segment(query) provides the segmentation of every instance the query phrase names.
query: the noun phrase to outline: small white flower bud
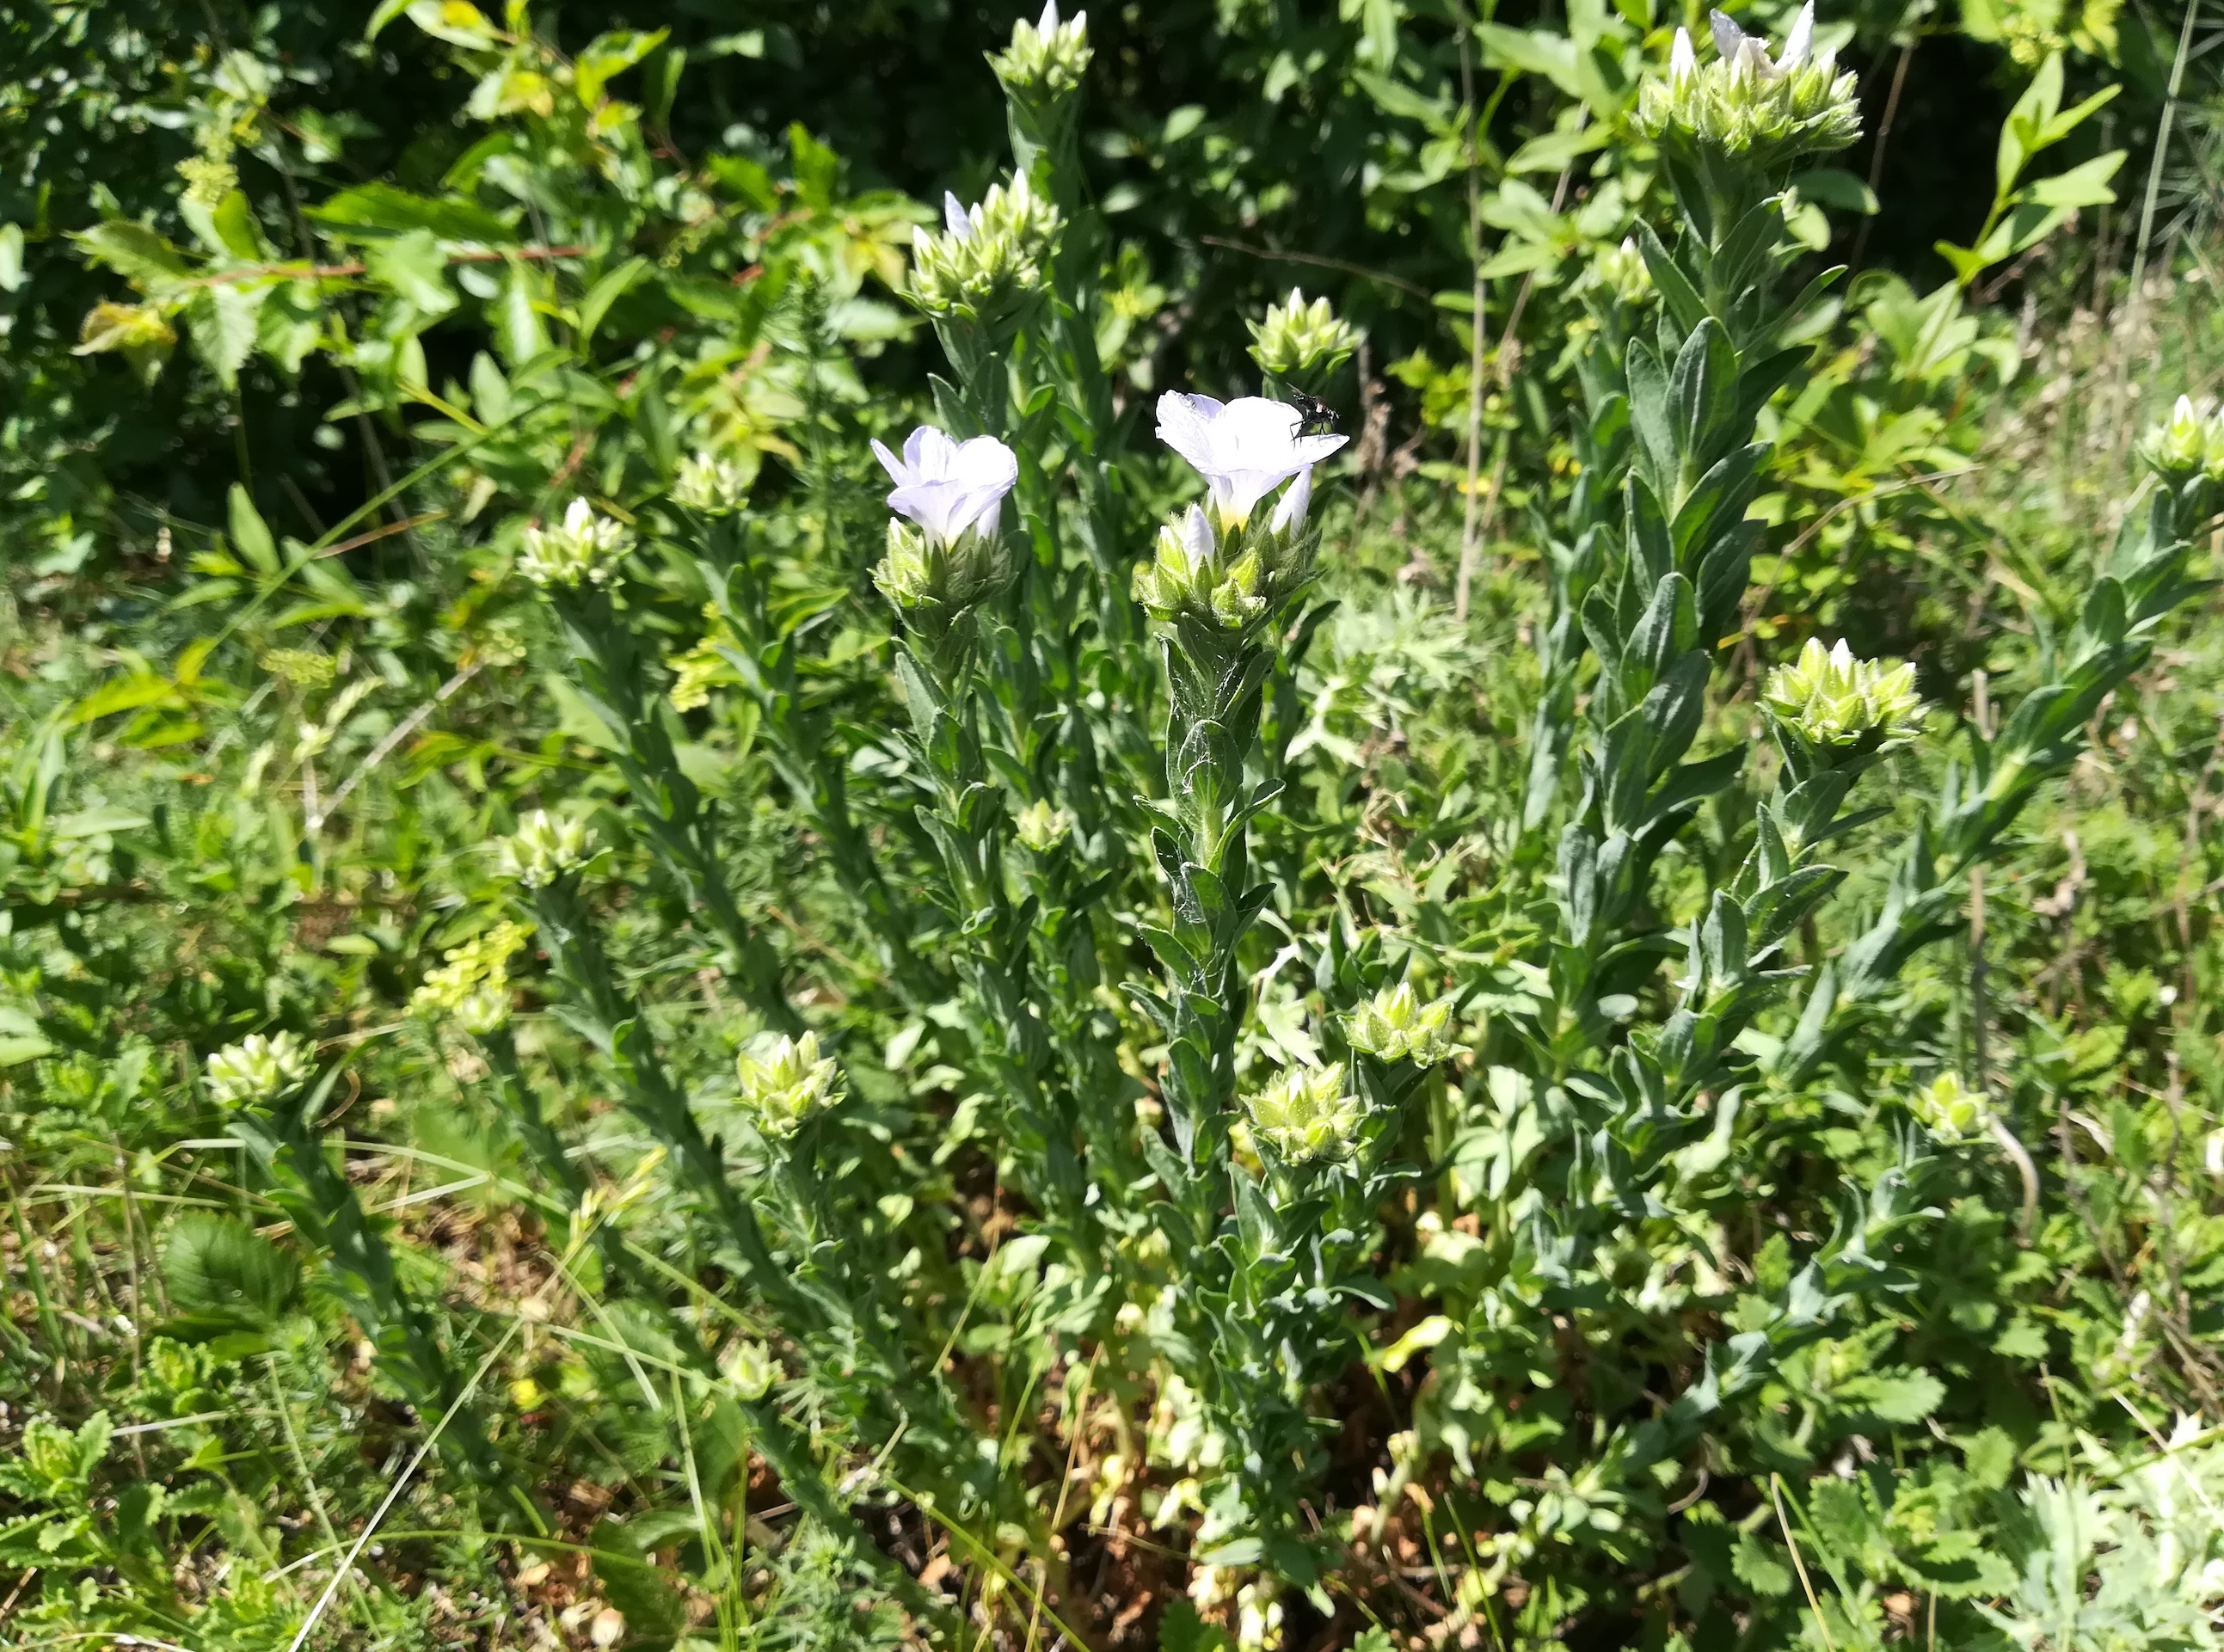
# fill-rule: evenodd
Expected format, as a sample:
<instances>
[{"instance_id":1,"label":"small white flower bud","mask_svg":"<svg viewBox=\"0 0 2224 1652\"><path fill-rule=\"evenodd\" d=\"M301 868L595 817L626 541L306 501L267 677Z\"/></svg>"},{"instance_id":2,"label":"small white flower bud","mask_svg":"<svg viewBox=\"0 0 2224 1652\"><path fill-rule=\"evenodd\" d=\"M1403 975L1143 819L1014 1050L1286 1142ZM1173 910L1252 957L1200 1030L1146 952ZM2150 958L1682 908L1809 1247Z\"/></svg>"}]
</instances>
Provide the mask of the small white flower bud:
<instances>
[{"instance_id":1,"label":"small white flower bud","mask_svg":"<svg viewBox=\"0 0 2224 1652\"><path fill-rule=\"evenodd\" d=\"M820 1058L816 1034L806 1032L799 1039L782 1037L761 1060L745 1054L736 1060L742 1100L755 1114L759 1132L774 1140L791 1137L812 1118L839 1103L844 1090L836 1062L831 1058Z\"/></svg>"},{"instance_id":2,"label":"small white flower bud","mask_svg":"<svg viewBox=\"0 0 2224 1652\"><path fill-rule=\"evenodd\" d=\"M270 1102L304 1081L314 1069L313 1054L306 1044L290 1032L281 1031L271 1036L253 1035L209 1055L205 1064L205 1081L212 1099L225 1107L250 1106Z\"/></svg>"},{"instance_id":3,"label":"small white flower bud","mask_svg":"<svg viewBox=\"0 0 2224 1652\"><path fill-rule=\"evenodd\" d=\"M545 810L536 810L512 836L502 840L498 848L497 871L533 890L547 886L564 875L585 865L593 854L592 836L584 822L573 819L556 820Z\"/></svg>"},{"instance_id":4,"label":"small white flower bud","mask_svg":"<svg viewBox=\"0 0 2224 1652\"><path fill-rule=\"evenodd\" d=\"M528 578L544 587L576 588L583 583L606 584L615 577L618 565L635 545L635 535L622 524L597 512L588 500L576 497L567 508L560 525L548 528L536 524L526 529L517 567Z\"/></svg>"}]
</instances>

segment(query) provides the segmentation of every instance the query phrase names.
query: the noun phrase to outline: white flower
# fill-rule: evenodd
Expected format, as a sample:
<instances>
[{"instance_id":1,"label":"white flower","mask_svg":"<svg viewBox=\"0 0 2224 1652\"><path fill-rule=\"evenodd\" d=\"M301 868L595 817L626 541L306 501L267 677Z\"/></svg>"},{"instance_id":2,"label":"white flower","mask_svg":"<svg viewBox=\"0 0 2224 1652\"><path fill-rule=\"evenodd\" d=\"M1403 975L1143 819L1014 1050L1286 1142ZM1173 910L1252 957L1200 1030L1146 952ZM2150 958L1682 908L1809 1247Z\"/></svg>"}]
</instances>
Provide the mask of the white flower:
<instances>
[{"instance_id":1,"label":"white flower","mask_svg":"<svg viewBox=\"0 0 2224 1652\"><path fill-rule=\"evenodd\" d=\"M1815 20L1813 1L1809 0L1791 25L1780 56L1771 59L1765 37L1747 35L1734 21L1720 10L1710 11L1710 26L1718 53L1737 73L1759 75L1761 79L1776 79L1804 61L1810 51Z\"/></svg>"},{"instance_id":2,"label":"white flower","mask_svg":"<svg viewBox=\"0 0 2224 1652\"><path fill-rule=\"evenodd\" d=\"M1004 498L1017 482L1017 457L995 437L979 436L958 444L936 427L921 426L907 439L900 460L877 439L872 445L875 453L896 484L887 498L891 508L919 526L936 545L947 547L969 534L994 535Z\"/></svg>"},{"instance_id":3,"label":"white flower","mask_svg":"<svg viewBox=\"0 0 2224 1652\"><path fill-rule=\"evenodd\" d=\"M1260 501L1294 476L1307 477L1304 495L1295 506L1294 525L1301 525L1310 493L1310 468L1345 445L1343 435L1300 435L1302 417L1298 409L1281 401L1247 396L1225 404L1210 396L1166 392L1158 401L1158 435L1201 473L1208 482L1215 513L1224 526L1244 523ZM1289 526L1278 513L1276 526Z\"/></svg>"},{"instance_id":4,"label":"white flower","mask_svg":"<svg viewBox=\"0 0 2224 1652\"><path fill-rule=\"evenodd\" d=\"M1671 47L1670 67L1671 79L1679 84L1696 76L1699 67L1694 46L1688 29L1679 27L1676 32Z\"/></svg>"}]
</instances>

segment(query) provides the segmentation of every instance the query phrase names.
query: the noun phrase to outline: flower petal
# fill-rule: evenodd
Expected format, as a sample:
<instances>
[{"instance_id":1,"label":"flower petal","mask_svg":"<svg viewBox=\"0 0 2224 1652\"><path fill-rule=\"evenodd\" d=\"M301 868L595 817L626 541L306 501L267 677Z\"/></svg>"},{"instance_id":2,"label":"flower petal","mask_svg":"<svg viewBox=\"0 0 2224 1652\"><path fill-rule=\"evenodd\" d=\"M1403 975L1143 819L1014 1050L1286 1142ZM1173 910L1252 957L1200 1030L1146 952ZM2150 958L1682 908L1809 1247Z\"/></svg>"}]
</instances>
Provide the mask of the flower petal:
<instances>
[{"instance_id":1,"label":"flower petal","mask_svg":"<svg viewBox=\"0 0 2224 1652\"><path fill-rule=\"evenodd\" d=\"M1271 523L1272 530L1277 533L1301 530L1307 518L1312 491L1312 472L1311 465L1301 469L1279 502Z\"/></svg>"},{"instance_id":2,"label":"flower petal","mask_svg":"<svg viewBox=\"0 0 2224 1652\"><path fill-rule=\"evenodd\" d=\"M892 480L900 487L907 484L914 479L910 467L899 458L879 439L873 438L869 445L875 457Z\"/></svg>"},{"instance_id":3,"label":"flower petal","mask_svg":"<svg viewBox=\"0 0 2224 1652\"><path fill-rule=\"evenodd\" d=\"M1216 461L1215 427L1224 411L1224 405L1213 397L1170 391L1161 394L1157 406L1157 433L1161 440L1202 473L1209 474Z\"/></svg>"},{"instance_id":4,"label":"flower petal","mask_svg":"<svg viewBox=\"0 0 2224 1652\"><path fill-rule=\"evenodd\" d=\"M1808 0L1791 26L1778 60L1779 68L1787 68L1805 60L1811 46L1815 21L1814 0Z\"/></svg>"},{"instance_id":5,"label":"flower petal","mask_svg":"<svg viewBox=\"0 0 2224 1652\"><path fill-rule=\"evenodd\" d=\"M1734 21L1718 9L1709 12L1709 22L1714 41L1720 56L1726 60L1734 59L1748 37Z\"/></svg>"},{"instance_id":6,"label":"flower petal","mask_svg":"<svg viewBox=\"0 0 2224 1652\"><path fill-rule=\"evenodd\" d=\"M945 227L950 234L963 240L970 234L972 225L964 207L952 192L945 191L944 205Z\"/></svg>"}]
</instances>

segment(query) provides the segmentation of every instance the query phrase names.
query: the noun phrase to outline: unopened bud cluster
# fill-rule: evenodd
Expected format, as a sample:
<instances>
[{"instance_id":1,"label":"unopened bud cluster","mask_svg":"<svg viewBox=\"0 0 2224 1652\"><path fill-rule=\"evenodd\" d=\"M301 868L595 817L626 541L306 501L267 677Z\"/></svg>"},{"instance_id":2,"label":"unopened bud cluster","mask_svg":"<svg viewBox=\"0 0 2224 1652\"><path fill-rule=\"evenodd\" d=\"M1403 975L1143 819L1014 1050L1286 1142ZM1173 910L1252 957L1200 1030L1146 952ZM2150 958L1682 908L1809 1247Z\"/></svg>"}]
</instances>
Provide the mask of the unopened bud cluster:
<instances>
[{"instance_id":1,"label":"unopened bud cluster","mask_svg":"<svg viewBox=\"0 0 2224 1652\"><path fill-rule=\"evenodd\" d=\"M1948 1072L1912 1093L1906 1100L1909 1112L1935 1139L1951 1144L1984 1134L1990 1126L1990 1107L1983 1094L1967 1087L1957 1074Z\"/></svg>"},{"instance_id":2,"label":"unopened bud cluster","mask_svg":"<svg viewBox=\"0 0 2224 1652\"><path fill-rule=\"evenodd\" d=\"M2224 482L2224 411L2212 406L2197 406L2189 396L2180 395L2169 419L2151 430L2139 445L2140 457L2173 487L2181 487L2196 479Z\"/></svg>"},{"instance_id":3,"label":"unopened bud cluster","mask_svg":"<svg viewBox=\"0 0 2224 1652\"><path fill-rule=\"evenodd\" d=\"M1912 737L1919 728L1920 703L1911 665L1856 659L1843 640L1829 650L1810 638L1794 664L1776 667L1766 678L1760 697L1762 706L1779 724L1817 755L1854 747L1872 751Z\"/></svg>"},{"instance_id":4,"label":"unopened bud cluster","mask_svg":"<svg viewBox=\"0 0 2224 1652\"><path fill-rule=\"evenodd\" d=\"M706 515L726 514L738 508L746 498L751 479L749 470L730 457L698 453L681 460L670 493L673 501L685 508Z\"/></svg>"},{"instance_id":5,"label":"unopened bud cluster","mask_svg":"<svg viewBox=\"0 0 2224 1652\"><path fill-rule=\"evenodd\" d=\"M1017 98L1036 100L1062 97L1080 87L1093 54L1087 37L1087 12L1077 13L1070 22L1061 22L1056 0L1048 0L1037 22L1018 22L1006 51L990 56L990 65L1007 92Z\"/></svg>"},{"instance_id":6,"label":"unopened bud cluster","mask_svg":"<svg viewBox=\"0 0 2224 1652\"><path fill-rule=\"evenodd\" d=\"M313 1056L308 1045L290 1032L281 1031L271 1036L253 1035L209 1055L205 1064L205 1083L213 1100L225 1107L250 1106L269 1102L304 1081L314 1069Z\"/></svg>"},{"instance_id":7,"label":"unopened bud cluster","mask_svg":"<svg viewBox=\"0 0 2224 1652\"><path fill-rule=\"evenodd\" d=\"M1838 73L1833 51L1813 51L1814 17L1811 2L1795 20L1781 53L1772 57L1762 38L1747 35L1718 10L1711 15L1717 58L1702 66L1687 31L1677 30L1666 76L1649 79L1640 89L1634 123L1639 132L1653 140L1683 144L1719 158L1747 158L1765 168L1783 165L1802 155L1835 152L1856 141L1861 127L1855 75Z\"/></svg>"},{"instance_id":8,"label":"unopened bud cluster","mask_svg":"<svg viewBox=\"0 0 2224 1652\"><path fill-rule=\"evenodd\" d=\"M1071 812L1039 799L1020 810L1014 820L1014 834L1023 847L1036 854L1046 854L1068 840L1077 823Z\"/></svg>"},{"instance_id":9,"label":"unopened bud cluster","mask_svg":"<svg viewBox=\"0 0 2224 1652\"><path fill-rule=\"evenodd\" d=\"M1450 1032L1453 1000L1445 997L1424 1005L1409 983L1401 983L1381 992L1343 1019L1343 1031L1351 1049L1387 1062L1405 1060L1423 1067L1437 1065L1456 1050Z\"/></svg>"},{"instance_id":10,"label":"unopened bud cluster","mask_svg":"<svg viewBox=\"0 0 2224 1652\"><path fill-rule=\"evenodd\" d=\"M635 541L633 533L618 521L599 514L585 498L574 498L559 526L529 526L525 532L518 566L527 577L542 587L575 589L584 583L609 583Z\"/></svg>"},{"instance_id":11,"label":"unopened bud cluster","mask_svg":"<svg viewBox=\"0 0 2224 1652\"><path fill-rule=\"evenodd\" d=\"M989 325L1013 317L1043 285L1045 268L1058 232L1060 218L1055 205L1035 193L1024 173L1007 184L992 186L980 203L966 209L951 195L945 195L945 230L938 236L915 230L911 288L916 302L931 318L960 317Z\"/></svg>"},{"instance_id":12,"label":"unopened bud cluster","mask_svg":"<svg viewBox=\"0 0 2224 1652\"><path fill-rule=\"evenodd\" d=\"M1602 249L1594 258L1589 272L1591 282L1627 307L1644 303L1654 296L1655 290L1651 273L1633 236L1625 238L1618 246Z\"/></svg>"},{"instance_id":13,"label":"unopened bud cluster","mask_svg":"<svg viewBox=\"0 0 2224 1652\"><path fill-rule=\"evenodd\" d=\"M1325 378L1349 359L1359 345L1361 335L1338 317L1325 297L1308 302L1300 290L1293 287L1286 301L1270 307L1262 323L1248 324L1254 341L1249 354L1264 372L1287 381L1306 382Z\"/></svg>"},{"instance_id":14,"label":"unopened bud cluster","mask_svg":"<svg viewBox=\"0 0 2224 1652\"><path fill-rule=\"evenodd\" d=\"M1279 520L1256 531L1243 524L1216 536L1204 508L1193 505L1181 520L1161 526L1153 561L1136 566L1133 594L1153 619L1170 623L1184 620L1203 622L1223 630L1239 630L1267 614L1287 591L1302 583L1311 570L1311 541L1300 528L1293 532Z\"/></svg>"},{"instance_id":15,"label":"unopened bud cluster","mask_svg":"<svg viewBox=\"0 0 2224 1652\"><path fill-rule=\"evenodd\" d=\"M497 853L497 871L529 889L546 888L567 873L585 866L594 852L593 836L584 822L575 819L557 820L544 810L536 810L514 835L502 841Z\"/></svg>"},{"instance_id":16,"label":"unopened bud cluster","mask_svg":"<svg viewBox=\"0 0 2224 1652\"><path fill-rule=\"evenodd\" d=\"M820 1056L816 1034L806 1033L799 1038L782 1037L768 1055L760 1059L743 1053L736 1062L742 1103L755 1114L758 1131L768 1138L781 1139L793 1136L812 1118L837 1104L844 1093L835 1061Z\"/></svg>"},{"instance_id":17,"label":"unopened bud cluster","mask_svg":"<svg viewBox=\"0 0 2224 1652\"><path fill-rule=\"evenodd\" d=\"M506 921L444 954L444 963L428 973L409 1001L410 1012L427 1021L453 1020L466 1031L477 1036L493 1032L508 1021L510 1007L507 967L509 959L520 950L532 932L525 924Z\"/></svg>"},{"instance_id":18,"label":"unopened bud cluster","mask_svg":"<svg viewBox=\"0 0 2224 1652\"><path fill-rule=\"evenodd\" d=\"M1008 584L1014 571L1010 557L1000 536L994 533L966 532L950 543L940 542L912 523L892 519L888 526L888 552L871 574L875 584L893 605L909 615L938 609L951 615L976 605Z\"/></svg>"},{"instance_id":19,"label":"unopened bud cluster","mask_svg":"<svg viewBox=\"0 0 2224 1652\"><path fill-rule=\"evenodd\" d=\"M1283 1161L1292 1163L1349 1158L1356 1148L1359 1131L1367 1113L1363 1103L1348 1090L1341 1067L1286 1069L1267 1086L1244 1101L1254 1141L1271 1149Z\"/></svg>"}]
</instances>

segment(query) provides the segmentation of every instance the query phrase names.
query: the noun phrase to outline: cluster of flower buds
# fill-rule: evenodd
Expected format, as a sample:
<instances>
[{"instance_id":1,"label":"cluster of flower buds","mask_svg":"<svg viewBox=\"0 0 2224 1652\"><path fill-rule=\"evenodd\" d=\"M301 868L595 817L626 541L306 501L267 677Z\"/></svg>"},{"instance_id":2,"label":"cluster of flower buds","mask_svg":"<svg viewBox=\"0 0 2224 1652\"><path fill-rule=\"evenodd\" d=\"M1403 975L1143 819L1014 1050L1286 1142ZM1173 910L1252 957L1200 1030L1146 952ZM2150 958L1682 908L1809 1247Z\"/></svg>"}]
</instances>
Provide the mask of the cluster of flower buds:
<instances>
[{"instance_id":1,"label":"cluster of flower buds","mask_svg":"<svg viewBox=\"0 0 2224 1652\"><path fill-rule=\"evenodd\" d=\"M1813 47L1814 13L1811 0L1793 22L1781 53L1772 56L1763 38L1747 35L1719 10L1710 14L1717 58L1702 66L1687 31L1677 29L1666 77L1649 79L1640 89L1634 123L1639 132L1657 141L1687 145L1704 155L1747 159L1766 171L1804 155L1835 152L1853 143L1861 133L1855 75L1837 71L1834 53Z\"/></svg>"},{"instance_id":2,"label":"cluster of flower buds","mask_svg":"<svg viewBox=\"0 0 2224 1652\"><path fill-rule=\"evenodd\" d=\"M835 1061L820 1057L816 1034L806 1032L799 1039L783 1036L762 1059L744 1053L737 1060L742 1102L754 1113L758 1131L770 1139L792 1138L808 1120L840 1102L844 1091Z\"/></svg>"},{"instance_id":3,"label":"cluster of flower buds","mask_svg":"<svg viewBox=\"0 0 2224 1652\"><path fill-rule=\"evenodd\" d=\"M2139 446L2141 458L2173 488L2181 488L2194 481L2224 482L2224 411L2212 405L2196 405L2189 396L2180 395L2169 419L2150 430Z\"/></svg>"},{"instance_id":4,"label":"cluster of flower buds","mask_svg":"<svg viewBox=\"0 0 2224 1652\"><path fill-rule=\"evenodd\" d=\"M1985 1134L1990 1126L1991 1109L1984 1095L1967 1087L1957 1074L1948 1071L1915 1091L1906 1100L1909 1112L1935 1139L1946 1144L1957 1143Z\"/></svg>"},{"instance_id":5,"label":"cluster of flower buds","mask_svg":"<svg viewBox=\"0 0 2224 1652\"><path fill-rule=\"evenodd\" d=\"M730 457L699 452L681 460L671 491L672 500L684 508L708 516L731 514L745 501L753 476L751 470Z\"/></svg>"},{"instance_id":6,"label":"cluster of flower buds","mask_svg":"<svg viewBox=\"0 0 2224 1652\"><path fill-rule=\"evenodd\" d=\"M530 526L525 531L518 566L527 577L540 586L575 589L584 583L606 584L615 577L619 564L634 546L635 536L624 525L599 513L582 496L571 501L559 525L554 526Z\"/></svg>"},{"instance_id":7,"label":"cluster of flower buds","mask_svg":"<svg viewBox=\"0 0 2224 1652\"><path fill-rule=\"evenodd\" d=\"M1158 402L1158 434L1206 478L1209 501L1161 527L1153 563L1137 566L1134 595L1153 618L1167 622L1186 620L1237 631L1272 611L1311 574L1312 543L1306 532L1313 466L1343 445L1343 436L1305 434L1298 409L1280 401L1250 396L1225 404L1208 396L1168 392ZM1257 506L1287 483L1272 516L1262 527L1252 520Z\"/></svg>"},{"instance_id":8,"label":"cluster of flower buds","mask_svg":"<svg viewBox=\"0 0 2224 1652\"><path fill-rule=\"evenodd\" d=\"M875 439L873 451L895 484L887 499L896 517L889 522L888 554L874 571L874 580L885 596L910 618L951 618L992 596L1010 580L1014 566L999 530L1003 501L1018 480L1017 457L1009 447L994 437L980 436L959 443L936 427L921 426L911 432L900 458Z\"/></svg>"},{"instance_id":9,"label":"cluster of flower buds","mask_svg":"<svg viewBox=\"0 0 2224 1652\"><path fill-rule=\"evenodd\" d=\"M1647 301L1654 296L1655 289L1651 273L1633 236L1625 237L1619 246L1602 249L1593 259L1589 273L1589 283L1624 306L1633 306Z\"/></svg>"},{"instance_id":10,"label":"cluster of flower buds","mask_svg":"<svg viewBox=\"0 0 2224 1652\"><path fill-rule=\"evenodd\" d=\"M1249 354L1264 373L1301 384L1313 383L1334 373L1357 349L1362 336L1337 316L1325 297L1308 302L1302 292L1293 287L1286 302L1270 306L1262 323L1248 324L1254 341Z\"/></svg>"},{"instance_id":11,"label":"cluster of flower buds","mask_svg":"<svg viewBox=\"0 0 2224 1652\"><path fill-rule=\"evenodd\" d=\"M1035 193L1024 173L1007 185L993 186L980 203L968 209L952 194L945 194L945 231L934 236L921 229L914 231L911 292L920 308L933 319L961 318L995 331L1020 317L1044 285L1045 269L1059 229L1060 216L1053 204Z\"/></svg>"},{"instance_id":12,"label":"cluster of flower buds","mask_svg":"<svg viewBox=\"0 0 2224 1652\"><path fill-rule=\"evenodd\" d=\"M1856 659L1843 639L1829 650L1810 638L1794 664L1776 667L1765 681L1760 702L1774 721L1812 754L1826 759L1834 753L1873 753L1912 738L1920 729L1921 706L1910 664Z\"/></svg>"},{"instance_id":13,"label":"cluster of flower buds","mask_svg":"<svg viewBox=\"0 0 2224 1652\"><path fill-rule=\"evenodd\" d=\"M516 833L500 841L497 855L497 872L530 889L546 888L567 873L583 867L595 853L592 835L584 820L553 818L544 810L534 811Z\"/></svg>"},{"instance_id":14,"label":"cluster of flower buds","mask_svg":"<svg viewBox=\"0 0 2224 1652\"><path fill-rule=\"evenodd\" d=\"M269 1036L256 1034L211 1054L205 1063L205 1081L212 1099L224 1107L256 1106L271 1101L303 1082L315 1069L310 1046L288 1031Z\"/></svg>"},{"instance_id":15,"label":"cluster of flower buds","mask_svg":"<svg viewBox=\"0 0 2224 1652\"><path fill-rule=\"evenodd\" d=\"M532 930L522 924L504 921L460 946L445 950L443 964L429 972L409 1001L410 1012L427 1021L454 1020L464 1031L481 1036L495 1031L508 1021L511 999L508 986L508 961L523 947Z\"/></svg>"},{"instance_id":16,"label":"cluster of flower buds","mask_svg":"<svg viewBox=\"0 0 2224 1652\"><path fill-rule=\"evenodd\" d=\"M1284 1069L1265 1088L1248 1096L1244 1103L1253 1139L1290 1163L1348 1159L1356 1148L1358 1133L1368 1111L1361 1100L1349 1090L1341 1067Z\"/></svg>"},{"instance_id":17,"label":"cluster of flower buds","mask_svg":"<svg viewBox=\"0 0 2224 1652\"><path fill-rule=\"evenodd\" d=\"M1076 821L1072 812L1038 799L1019 811L1014 822L1015 835L1023 847L1038 854L1047 854L1065 842L1074 830Z\"/></svg>"},{"instance_id":18,"label":"cluster of flower buds","mask_svg":"<svg viewBox=\"0 0 2224 1652\"><path fill-rule=\"evenodd\" d=\"M1078 12L1070 22L1061 22L1057 0L1047 0L1038 22L1018 22L1006 51L991 55L989 64L1009 96L1033 100L1062 98L1080 87L1093 54L1087 37L1087 12Z\"/></svg>"},{"instance_id":19,"label":"cluster of flower buds","mask_svg":"<svg viewBox=\"0 0 2224 1652\"><path fill-rule=\"evenodd\" d=\"M745 1338L737 1340L719 1360L720 1374L736 1396L746 1403L763 1399L782 1374L777 1360L764 1344Z\"/></svg>"},{"instance_id":20,"label":"cluster of flower buds","mask_svg":"<svg viewBox=\"0 0 2224 1652\"><path fill-rule=\"evenodd\" d=\"M1387 1062L1409 1061L1419 1067L1436 1066L1457 1050L1450 1035L1453 1000L1447 997L1423 1005L1409 983L1401 983L1382 991L1343 1019L1343 1031L1350 1049Z\"/></svg>"}]
</instances>

